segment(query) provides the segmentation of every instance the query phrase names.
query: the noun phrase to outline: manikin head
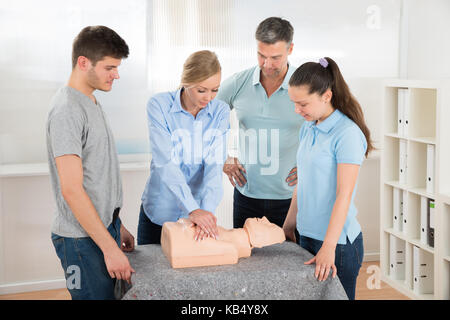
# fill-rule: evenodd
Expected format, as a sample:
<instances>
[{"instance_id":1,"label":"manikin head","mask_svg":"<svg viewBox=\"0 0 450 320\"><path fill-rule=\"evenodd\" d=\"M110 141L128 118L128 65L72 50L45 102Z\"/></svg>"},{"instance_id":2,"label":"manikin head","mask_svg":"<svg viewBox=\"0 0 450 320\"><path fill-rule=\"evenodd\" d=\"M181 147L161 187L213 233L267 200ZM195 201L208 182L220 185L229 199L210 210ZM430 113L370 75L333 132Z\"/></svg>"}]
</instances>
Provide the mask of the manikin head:
<instances>
[{"instance_id":1,"label":"manikin head","mask_svg":"<svg viewBox=\"0 0 450 320\"><path fill-rule=\"evenodd\" d=\"M260 248L262 247L271 245L285 241L285 236L284 232L282 228L275 224L270 222L266 217L261 218L249 218L245 221L244 228L247 232L249 236L250 244L254 247Z\"/></svg>"}]
</instances>

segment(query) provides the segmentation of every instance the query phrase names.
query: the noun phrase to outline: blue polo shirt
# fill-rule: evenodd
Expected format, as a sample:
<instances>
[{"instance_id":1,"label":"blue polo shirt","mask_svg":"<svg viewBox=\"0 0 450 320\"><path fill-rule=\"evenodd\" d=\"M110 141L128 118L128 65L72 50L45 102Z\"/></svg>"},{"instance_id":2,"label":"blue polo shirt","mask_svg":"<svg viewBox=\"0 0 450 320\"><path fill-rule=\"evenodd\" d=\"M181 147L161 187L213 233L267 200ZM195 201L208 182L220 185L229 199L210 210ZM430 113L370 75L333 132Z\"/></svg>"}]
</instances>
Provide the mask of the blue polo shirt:
<instances>
[{"instance_id":1,"label":"blue polo shirt","mask_svg":"<svg viewBox=\"0 0 450 320\"><path fill-rule=\"evenodd\" d=\"M337 178L337 164L344 163L361 165L363 161L367 147L367 143L364 135L358 126L344 114L337 109L327 118L317 126L315 121L305 122L299 132L300 143L297 154L298 180L297 199L298 203L297 226L300 235L323 241L327 231L333 208L336 200ZM346 244L346 237L352 243L362 230L356 218L357 210L354 204L354 197L357 186L355 184L345 224L337 244Z\"/></svg>"},{"instance_id":2,"label":"blue polo shirt","mask_svg":"<svg viewBox=\"0 0 450 320\"><path fill-rule=\"evenodd\" d=\"M283 82L277 90L269 97L260 81L261 68L256 66L233 75L222 83L216 98L224 101L236 110L236 114L239 124L239 130L238 159L246 170L246 177L247 183L242 187L235 185L239 192L248 197L260 199L291 199L294 187L289 186L285 180L288 176L291 169L296 166L296 153L298 146L298 133L304 120L301 116L295 113L295 107L288 95L288 82L295 69L292 65L288 65L288 70Z\"/></svg>"},{"instance_id":3,"label":"blue polo shirt","mask_svg":"<svg viewBox=\"0 0 450 320\"><path fill-rule=\"evenodd\" d=\"M216 99L211 100L195 117L182 107L180 99L181 90L157 94L150 99L147 106L148 123L152 156L149 178L142 196L142 203L144 211L153 223L160 225L168 221L175 221L183 217L188 217L189 213L199 208L214 213L222 198L223 193L222 176L222 171L226 156L226 135L229 129L229 106L223 102Z\"/></svg>"}]
</instances>

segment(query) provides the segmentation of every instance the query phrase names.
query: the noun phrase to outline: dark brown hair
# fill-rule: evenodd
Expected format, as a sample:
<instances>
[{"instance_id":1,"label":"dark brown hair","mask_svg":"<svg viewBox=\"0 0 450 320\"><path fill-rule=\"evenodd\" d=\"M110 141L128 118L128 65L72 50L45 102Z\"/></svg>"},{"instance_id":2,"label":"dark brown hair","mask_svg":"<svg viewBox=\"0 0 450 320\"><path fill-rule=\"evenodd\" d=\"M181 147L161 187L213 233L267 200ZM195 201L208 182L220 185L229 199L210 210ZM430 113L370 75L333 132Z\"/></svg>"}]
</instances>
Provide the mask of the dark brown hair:
<instances>
[{"instance_id":1,"label":"dark brown hair","mask_svg":"<svg viewBox=\"0 0 450 320\"><path fill-rule=\"evenodd\" d=\"M317 93L319 95L323 95L328 88L332 91L331 103L334 108L339 110L358 125L365 136L367 143L366 157L374 148L371 138L370 132L365 122L363 111L359 103L352 94L340 71L338 66L332 58L325 57L326 62L322 59L322 63L310 62L305 63L296 70L290 78L289 85L295 87L306 85L309 87L309 94Z\"/></svg>"},{"instance_id":2,"label":"dark brown hair","mask_svg":"<svg viewBox=\"0 0 450 320\"><path fill-rule=\"evenodd\" d=\"M79 56L83 56L89 59L94 66L99 61L108 56L117 59L127 58L129 54L129 49L126 43L116 32L109 28L104 26L88 26L83 29L74 40L72 54L72 68L75 68Z\"/></svg>"}]
</instances>

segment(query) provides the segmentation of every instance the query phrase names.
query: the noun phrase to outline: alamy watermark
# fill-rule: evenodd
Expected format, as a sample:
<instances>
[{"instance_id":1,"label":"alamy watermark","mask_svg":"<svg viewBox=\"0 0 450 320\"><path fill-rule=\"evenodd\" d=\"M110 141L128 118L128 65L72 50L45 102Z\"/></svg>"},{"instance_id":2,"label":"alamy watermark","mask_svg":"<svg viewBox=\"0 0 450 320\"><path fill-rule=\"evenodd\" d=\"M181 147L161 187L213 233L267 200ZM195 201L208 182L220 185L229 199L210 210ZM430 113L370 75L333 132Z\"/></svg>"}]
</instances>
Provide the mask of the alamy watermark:
<instances>
[{"instance_id":1,"label":"alamy watermark","mask_svg":"<svg viewBox=\"0 0 450 320\"><path fill-rule=\"evenodd\" d=\"M227 135L217 129L208 129L203 132L202 122L194 123L193 130L183 129L177 129L173 131L171 135L172 147L170 154L170 161L177 165L183 164L190 165L213 164L223 165L227 158L228 153L227 148ZM273 175L277 174L280 167L280 129L259 129L235 130L231 129L229 134L230 140L233 137L238 136L239 152L239 158L243 165L254 165L258 164L261 166L260 175Z\"/></svg>"},{"instance_id":2,"label":"alamy watermark","mask_svg":"<svg viewBox=\"0 0 450 320\"><path fill-rule=\"evenodd\" d=\"M66 283L67 289L71 290L76 289L81 289L81 271L79 266L75 265L71 265L67 267L66 274L68 275L66 278Z\"/></svg>"},{"instance_id":3,"label":"alamy watermark","mask_svg":"<svg viewBox=\"0 0 450 320\"><path fill-rule=\"evenodd\" d=\"M371 290L376 289L381 289L381 268L376 265L370 265L367 269L367 273L372 275L368 277L367 281L366 282L367 288Z\"/></svg>"}]
</instances>

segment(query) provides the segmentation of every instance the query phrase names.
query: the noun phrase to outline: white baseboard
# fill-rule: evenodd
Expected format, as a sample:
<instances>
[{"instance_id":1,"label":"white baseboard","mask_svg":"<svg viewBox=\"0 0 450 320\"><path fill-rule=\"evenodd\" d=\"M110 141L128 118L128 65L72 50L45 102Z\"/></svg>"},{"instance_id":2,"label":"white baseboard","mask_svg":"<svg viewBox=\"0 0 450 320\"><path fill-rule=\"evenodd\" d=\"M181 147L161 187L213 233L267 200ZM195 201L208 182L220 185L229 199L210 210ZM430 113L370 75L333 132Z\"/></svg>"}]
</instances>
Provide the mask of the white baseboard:
<instances>
[{"instance_id":1,"label":"white baseboard","mask_svg":"<svg viewBox=\"0 0 450 320\"><path fill-rule=\"evenodd\" d=\"M58 279L56 280L52 280L32 282L15 283L3 285L0 285L0 295L22 293L27 292L40 291L66 288L66 279Z\"/></svg>"},{"instance_id":2,"label":"white baseboard","mask_svg":"<svg viewBox=\"0 0 450 320\"><path fill-rule=\"evenodd\" d=\"M369 262L376 261L380 261L380 253L378 252L369 252L364 254L363 262Z\"/></svg>"}]
</instances>

